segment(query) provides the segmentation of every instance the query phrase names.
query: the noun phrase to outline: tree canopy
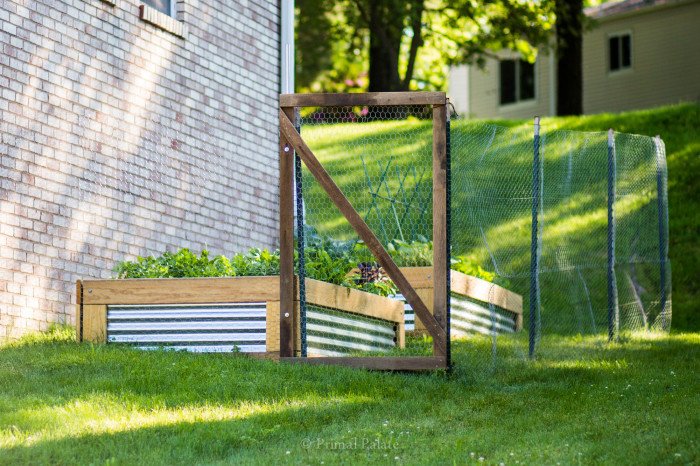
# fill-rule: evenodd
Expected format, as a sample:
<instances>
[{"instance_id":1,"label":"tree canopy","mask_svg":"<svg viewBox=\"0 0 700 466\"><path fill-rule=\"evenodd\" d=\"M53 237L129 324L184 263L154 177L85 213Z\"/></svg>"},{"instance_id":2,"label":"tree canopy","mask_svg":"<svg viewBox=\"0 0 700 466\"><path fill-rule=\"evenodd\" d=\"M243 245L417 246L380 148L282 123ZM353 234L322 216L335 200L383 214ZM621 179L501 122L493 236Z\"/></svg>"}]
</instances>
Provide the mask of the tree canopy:
<instances>
[{"instance_id":1,"label":"tree canopy","mask_svg":"<svg viewBox=\"0 0 700 466\"><path fill-rule=\"evenodd\" d=\"M448 66L463 63L481 64L496 51L505 48L517 51L526 59L534 60L537 46L547 43L554 24L552 0L532 1L520 0L297 0L296 55L296 73L297 91L330 92L345 92L354 90L387 91L445 89Z\"/></svg>"}]
</instances>

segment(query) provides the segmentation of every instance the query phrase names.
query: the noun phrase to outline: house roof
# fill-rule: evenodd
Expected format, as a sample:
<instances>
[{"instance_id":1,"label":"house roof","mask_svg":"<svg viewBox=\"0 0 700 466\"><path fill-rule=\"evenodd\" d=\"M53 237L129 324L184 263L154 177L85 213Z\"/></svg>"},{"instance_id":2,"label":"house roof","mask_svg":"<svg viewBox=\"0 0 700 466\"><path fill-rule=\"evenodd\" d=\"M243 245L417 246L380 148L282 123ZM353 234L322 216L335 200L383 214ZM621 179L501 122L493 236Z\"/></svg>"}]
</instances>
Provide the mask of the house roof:
<instances>
[{"instance_id":1,"label":"house roof","mask_svg":"<svg viewBox=\"0 0 700 466\"><path fill-rule=\"evenodd\" d=\"M617 2L612 2L602 3L598 6L585 9L585 14L591 18L600 19L621 16L626 16L629 14L641 13L647 9L655 9L658 7L670 7L690 3L695 0L624 0Z\"/></svg>"}]
</instances>

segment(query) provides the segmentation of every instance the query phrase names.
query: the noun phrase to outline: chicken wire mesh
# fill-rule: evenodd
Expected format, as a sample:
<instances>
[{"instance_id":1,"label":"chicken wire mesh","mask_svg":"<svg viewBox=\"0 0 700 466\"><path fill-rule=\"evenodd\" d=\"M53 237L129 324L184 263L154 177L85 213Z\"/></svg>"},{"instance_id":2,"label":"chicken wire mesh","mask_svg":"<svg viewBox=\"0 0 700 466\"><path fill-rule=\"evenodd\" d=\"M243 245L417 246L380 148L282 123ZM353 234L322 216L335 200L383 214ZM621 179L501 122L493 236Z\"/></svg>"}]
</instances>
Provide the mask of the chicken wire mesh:
<instances>
[{"instance_id":1,"label":"chicken wire mesh","mask_svg":"<svg viewBox=\"0 0 700 466\"><path fill-rule=\"evenodd\" d=\"M454 362L476 373L490 373L508 359L536 356L581 335L607 339L640 330L669 330L671 319L671 273L667 256L668 242L665 149L660 138L607 132L589 133L544 128L536 137L533 126L509 128L481 122L454 120L448 126L451 178L449 213L452 272L449 322ZM429 107L347 108L319 108L295 119L302 137L401 268L432 266L432 125ZM370 254L306 169L302 167L298 185L304 185L300 212L306 246L326 242L324 249L332 258L342 256L358 263L348 275L357 287L365 279L362 268L381 278ZM405 347L377 354L430 355L431 343L421 324L405 305ZM416 288L423 301L430 301L432 291Z\"/></svg>"},{"instance_id":2,"label":"chicken wire mesh","mask_svg":"<svg viewBox=\"0 0 700 466\"><path fill-rule=\"evenodd\" d=\"M535 356L566 340L561 336L592 335L605 339L636 330L668 330L671 318L670 265L667 259L668 237L665 154L663 143L659 138L607 132L591 133L545 129L535 136L535 128L507 128L490 124L460 121L452 123L451 132L453 169L452 236L452 254L475 264L498 283L523 297L523 330L512 334L500 334L470 358L473 365L493 369L501 356Z\"/></svg>"},{"instance_id":3,"label":"chicken wire mesh","mask_svg":"<svg viewBox=\"0 0 700 466\"><path fill-rule=\"evenodd\" d=\"M309 110L303 116L297 115L295 123L306 143L399 267L424 267L432 265L433 153L432 106L382 106L378 107L327 107ZM298 199L297 219L304 217L297 227L298 256L306 258L305 272L308 277L356 288L369 293L403 299L357 234L336 208L308 170L297 163L297 193L303 193ZM345 313L337 314L327 321L324 331L311 319L316 311L307 306L305 314L302 309L302 356L306 339L307 354L357 356L429 356L433 354L432 340L424 329L416 325L411 306L403 306L401 322L393 323L385 318L382 325L400 327L403 335L393 337L393 344L381 346L378 342L387 340L388 334L371 335L364 329L365 339L347 348L339 348L331 336L351 341L350 335L359 338L359 329L350 329L348 320L363 322L367 317ZM423 301L432 300L432 288L417 290ZM388 310L378 310L374 318Z\"/></svg>"}]
</instances>

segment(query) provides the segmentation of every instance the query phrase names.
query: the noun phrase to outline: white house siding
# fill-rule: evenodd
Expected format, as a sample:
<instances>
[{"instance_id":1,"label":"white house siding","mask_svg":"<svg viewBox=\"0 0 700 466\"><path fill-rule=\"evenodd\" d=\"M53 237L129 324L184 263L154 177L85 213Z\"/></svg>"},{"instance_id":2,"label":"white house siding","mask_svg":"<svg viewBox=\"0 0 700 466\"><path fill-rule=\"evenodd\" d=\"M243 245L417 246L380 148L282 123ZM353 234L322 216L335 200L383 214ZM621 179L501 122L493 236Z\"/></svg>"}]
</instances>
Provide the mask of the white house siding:
<instances>
[{"instance_id":1,"label":"white house siding","mask_svg":"<svg viewBox=\"0 0 700 466\"><path fill-rule=\"evenodd\" d=\"M499 68L498 61L494 59L488 59L484 69L480 69L475 66L461 66L455 67L451 70L449 92L448 96L455 105L458 112L466 117L490 119L496 118L507 119L530 118L536 116L549 114L551 105L551 79L549 63L549 55L540 52L537 59L535 71L536 77L536 96L533 100L501 106L499 102ZM516 58L518 55L508 55L504 53L502 58Z\"/></svg>"},{"instance_id":2,"label":"white house siding","mask_svg":"<svg viewBox=\"0 0 700 466\"><path fill-rule=\"evenodd\" d=\"M623 17L609 17L599 21L599 26L584 36L584 88L584 113L613 112L646 108L685 101L698 101L700 97L700 2L681 4L677 2L655 8L647 8ZM623 31L631 31L632 53L632 69L612 73L608 72L608 35Z\"/></svg>"},{"instance_id":3,"label":"white house siding","mask_svg":"<svg viewBox=\"0 0 700 466\"><path fill-rule=\"evenodd\" d=\"M277 110L279 87L279 5L277 0L224 1L214 0L179 0L177 18L185 25L182 38L139 19L139 0L40 0L28 2L0 0L0 297L0 340L47 329L52 323L74 324L75 280L109 277L116 261L188 247L197 252L207 244L211 252L231 254L252 247L275 247L278 243L278 143Z\"/></svg>"},{"instance_id":4,"label":"white house siding","mask_svg":"<svg viewBox=\"0 0 700 466\"><path fill-rule=\"evenodd\" d=\"M469 77L470 69L466 66L459 66L457 67L451 67L450 69L448 81L448 95L458 114L463 115L469 115Z\"/></svg>"},{"instance_id":5,"label":"white house siding","mask_svg":"<svg viewBox=\"0 0 700 466\"><path fill-rule=\"evenodd\" d=\"M655 6L647 6L630 12L598 18L596 28L584 34L583 47L583 101L584 113L614 112L646 108L686 101L700 102L700 0L679 0ZM450 96L457 108L468 109L465 113L474 118L529 118L535 115L555 115L555 85L549 70L555 68L551 56L540 52L537 64L537 98L535 103L498 107L498 69L496 60L489 60L485 71L463 66L453 68L450 78ZM608 35L630 31L632 40L632 68L614 73L608 72ZM468 75L470 80L463 80Z\"/></svg>"}]
</instances>

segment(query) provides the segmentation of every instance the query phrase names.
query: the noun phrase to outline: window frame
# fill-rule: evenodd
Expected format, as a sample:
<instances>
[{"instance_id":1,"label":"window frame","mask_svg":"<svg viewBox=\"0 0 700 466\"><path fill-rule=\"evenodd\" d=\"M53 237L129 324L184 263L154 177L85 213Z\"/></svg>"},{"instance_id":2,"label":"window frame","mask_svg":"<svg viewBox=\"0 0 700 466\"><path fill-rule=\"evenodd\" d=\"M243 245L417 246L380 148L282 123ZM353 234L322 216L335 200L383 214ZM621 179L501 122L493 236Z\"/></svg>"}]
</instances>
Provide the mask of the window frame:
<instances>
[{"instance_id":1,"label":"window frame","mask_svg":"<svg viewBox=\"0 0 700 466\"><path fill-rule=\"evenodd\" d=\"M140 3L145 5L158 11L174 19L177 19L177 4L178 0L167 0L168 8L169 12L167 13L161 11L154 7L150 5L144 0L140 0Z\"/></svg>"},{"instance_id":2,"label":"window frame","mask_svg":"<svg viewBox=\"0 0 700 466\"><path fill-rule=\"evenodd\" d=\"M633 35L632 30L628 29L606 34L606 70L609 75L614 75L629 72L634 69L634 57ZM618 67L613 70L612 63L612 40L618 38ZM629 38L629 65L624 66L623 41L624 36Z\"/></svg>"},{"instance_id":3,"label":"window frame","mask_svg":"<svg viewBox=\"0 0 700 466\"><path fill-rule=\"evenodd\" d=\"M171 14L164 13L141 0L139 8L139 18L143 21L183 39L186 37L187 32L183 21L178 18L183 16L176 6L184 0L168 0L170 6Z\"/></svg>"},{"instance_id":4,"label":"window frame","mask_svg":"<svg viewBox=\"0 0 700 466\"><path fill-rule=\"evenodd\" d=\"M515 106L528 105L537 101L538 97L538 59L534 63L530 63L518 56L516 57L503 57L498 59L498 108L510 108ZM515 100L512 102L502 103L503 90L502 83L502 70L501 63L505 61L514 61L515 63L514 77L515 93ZM521 97L521 63L527 63L532 65L533 73L533 95L531 98L523 99Z\"/></svg>"}]
</instances>

